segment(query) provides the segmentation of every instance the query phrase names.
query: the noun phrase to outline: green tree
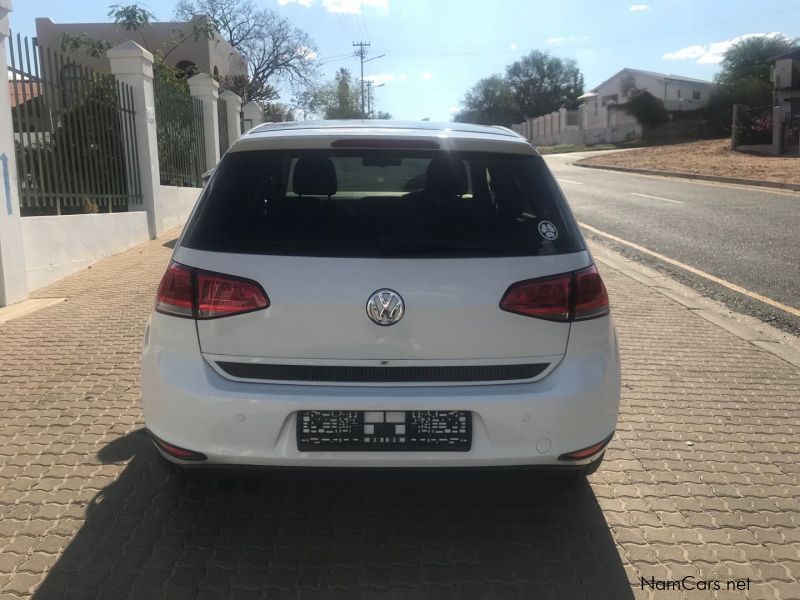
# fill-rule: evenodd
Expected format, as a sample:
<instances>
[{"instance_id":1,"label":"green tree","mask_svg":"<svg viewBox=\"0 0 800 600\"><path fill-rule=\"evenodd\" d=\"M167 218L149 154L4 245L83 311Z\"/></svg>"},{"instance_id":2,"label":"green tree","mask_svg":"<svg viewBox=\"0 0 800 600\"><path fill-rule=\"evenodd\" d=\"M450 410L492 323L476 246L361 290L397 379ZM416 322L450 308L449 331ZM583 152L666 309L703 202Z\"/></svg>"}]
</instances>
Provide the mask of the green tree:
<instances>
[{"instance_id":1,"label":"green tree","mask_svg":"<svg viewBox=\"0 0 800 600\"><path fill-rule=\"evenodd\" d=\"M462 102L463 109L455 115L454 121L489 125L498 125L509 126L522 120L523 117L512 90L508 82L498 75L493 76L480 80L473 88L468 91Z\"/></svg>"},{"instance_id":2,"label":"green tree","mask_svg":"<svg viewBox=\"0 0 800 600\"><path fill-rule=\"evenodd\" d=\"M208 17L216 29L231 45L245 56L248 64L248 74L246 83L222 80L221 87L232 90L241 95L245 103L251 100L268 101L275 98L275 89L282 84L307 85L317 79L317 48L310 36L273 10L258 8L252 0L179 0L175 10L175 17L182 20L190 20L197 15L204 15Z\"/></svg>"},{"instance_id":3,"label":"green tree","mask_svg":"<svg viewBox=\"0 0 800 600\"><path fill-rule=\"evenodd\" d=\"M630 92L631 96L628 102L622 105L625 111L635 117L640 124L647 126L652 126L666 123L669 119L669 115L662 100L645 91L634 90Z\"/></svg>"},{"instance_id":4,"label":"green tree","mask_svg":"<svg viewBox=\"0 0 800 600\"><path fill-rule=\"evenodd\" d=\"M792 48L798 42L782 35L767 35L746 38L734 44L725 54L716 81L719 87L732 95L735 101L753 106L770 104L772 100L772 84L770 80L770 58Z\"/></svg>"},{"instance_id":5,"label":"green tree","mask_svg":"<svg viewBox=\"0 0 800 600\"><path fill-rule=\"evenodd\" d=\"M361 118L360 94L352 94L352 88L353 82L351 73L345 68L340 68L336 73L333 79L311 90L307 108L308 112L326 119L354 119Z\"/></svg>"},{"instance_id":6,"label":"green tree","mask_svg":"<svg viewBox=\"0 0 800 600\"><path fill-rule=\"evenodd\" d=\"M536 117L557 110L563 106L573 110L579 105L577 98L583 94L584 84L583 76L573 59L563 59L535 49L526 56L508 66L506 70L506 80L523 114L529 117Z\"/></svg>"}]
</instances>

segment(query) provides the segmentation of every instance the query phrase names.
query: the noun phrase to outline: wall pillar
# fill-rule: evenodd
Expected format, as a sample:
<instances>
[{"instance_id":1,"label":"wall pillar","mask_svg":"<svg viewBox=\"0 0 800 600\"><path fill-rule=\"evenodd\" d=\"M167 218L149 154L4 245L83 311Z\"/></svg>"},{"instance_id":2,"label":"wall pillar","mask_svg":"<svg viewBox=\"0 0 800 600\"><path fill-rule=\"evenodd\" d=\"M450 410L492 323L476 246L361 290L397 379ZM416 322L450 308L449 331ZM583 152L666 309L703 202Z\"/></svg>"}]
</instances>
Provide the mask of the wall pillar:
<instances>
[{"instance_id":1,"label":"wall pillar","mask_svg":"<svg viewBox=\"0 0 800 600\"><path fill-rule=\"evenodd\" d=\"M201 100L203 107L203 122L205 142L206 169L213 169L219 161L219 146L218 93L219 83L207 74L201 73L191 77L188 81L191 95Z\"/></svg>"},{"instance_id":2,"label":"wall pillar","mask_svg":"<svg viewBox=\"0 0 800 600\"><path fill-rule=\"evenodd\" d=\"M153 55L133 41L126 41L110 49L107 53L112 73L118 80L130 86L132 92L134 109L134 127L142 193L143 208L147 212L149 234L152 240L165 231L163 220L163 212L160 202L160 176L153 81ZM129 160L130 165L135 162Z\"/></svg>"},{"instance_id":3,"label":"wall pillar","mask_svg":"<svg viewBox=\"0 0 800 600\"><path fill-rule=\"evenodd\" d=\"M781 106L774 106L772 110L772 121L773 125L772 130L773 134L772 139L772 146L771 153L774 155L780 155L782 150L783 116L783 111Z\"/></svg>"},{"instance_id":4,"label":"wall pillar","mask_svg":"<svg viewBox=\"0 0 800 600\"><path fill-rule=\"evenodd\" d=\"M226 113L228 137L228 148L241 136L241 124L242 100L240 96L229 90L227 90L221 93L219 97L225 101L226 105Z\"/></svg>"},{"instance_id":5,"label":"wall pillar","mask_svg":"<svg viewBox=\"0 0 800 600\"><path fill-rule=\"evenodd\" d=\"M0 95L0 188L0 244L0 306L7 306L21 301L27 298L27 275L22 234L17 176L17 167L10 100L9 94L5 92ZM8 64L5 42L9 35L9 22L8 15L12 9L11 0L0 0L0 64Z\"/></svg>"},{"instance_id":6,"label":"wall pillar","mask_svg":"<svg viewBox=\"0 0 800 600\"><path fill-rule=\"evenodd\" d=\"M561 107L558 112L559 114L559 132L562 134L566 132L567 124L567 111L566 107Z\"/></svg>"},{"instance_id":7,"label":"wall pillar","mask_svg":"<svg viewBox=\"0 0 800 600\"><path fill-rule=\"evenodd\" d=\"M244 131L247 131L252 128L264 123L264 111L261 105L256 101L251 101L244 105L243 110Z\"/></svg>"}]
</instances>

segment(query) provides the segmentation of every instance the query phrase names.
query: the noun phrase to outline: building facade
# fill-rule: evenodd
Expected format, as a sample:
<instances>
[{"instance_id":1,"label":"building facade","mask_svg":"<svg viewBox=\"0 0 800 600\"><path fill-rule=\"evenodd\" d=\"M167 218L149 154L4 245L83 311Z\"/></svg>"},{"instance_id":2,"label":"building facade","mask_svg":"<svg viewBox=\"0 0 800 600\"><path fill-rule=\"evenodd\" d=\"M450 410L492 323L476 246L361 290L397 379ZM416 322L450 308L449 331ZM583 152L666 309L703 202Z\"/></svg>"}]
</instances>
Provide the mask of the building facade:
<instances>
[{"instance_id":1,"label":"building facade","mask_svg":"<svg viewBox=\"0 0 800 600\"><path fill-rule=\"evenodd\" d=\"M81 36L109 42L112 46L131 39L151 52L163 54L167 63L189 73L205 73L221 77L247 74L247 60L218 34L212 40L205 37L193 40L194 22L158 22L147 24L139 31L129 31L115 23L54 23L50 18L36 18L37 46L61 53L63 36ZM81 51L74 51L67 54L82 64L96 71L109 72L110 66L107 56L93 57ZM207 17L196 17L203 20Z\"/></svg>"}]
</instances>

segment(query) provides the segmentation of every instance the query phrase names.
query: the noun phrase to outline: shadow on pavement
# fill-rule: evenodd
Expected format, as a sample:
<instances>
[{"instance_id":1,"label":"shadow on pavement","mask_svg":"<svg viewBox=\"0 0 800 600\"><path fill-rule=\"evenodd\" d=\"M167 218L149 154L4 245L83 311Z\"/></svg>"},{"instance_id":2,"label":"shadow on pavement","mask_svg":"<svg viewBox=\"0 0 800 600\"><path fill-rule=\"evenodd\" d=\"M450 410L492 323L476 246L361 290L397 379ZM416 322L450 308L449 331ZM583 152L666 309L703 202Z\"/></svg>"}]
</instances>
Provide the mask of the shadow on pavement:
<instances>
[{"instance_id":1,"label":"shadow on pavement","mask_svg":"<svg viewBox=\"0 0 800 600\"><path fill-rule=\"evenodd\" d=\"M174 239L170 240L162 244L162 246L170 249L174 249L176 244L178 240L178 237Z\"/></svg>"},{"instance_id":2,"label":"shadow on pavement","mask_svg":"<svg viewBox=\"0 0 800 600\"><path fill-rule=\"evenodd\" d=\"M55 598L416 598L633 598L632 591L607 524L588 483L566 484L520 471L474 472L330 472L264 471L200 474L181 481L163 465L142 429L110 443L99 454L104 464L130 461L117 479L91 501L84 524L34 595L35 600Z\"/></svg>"}]
</instances>

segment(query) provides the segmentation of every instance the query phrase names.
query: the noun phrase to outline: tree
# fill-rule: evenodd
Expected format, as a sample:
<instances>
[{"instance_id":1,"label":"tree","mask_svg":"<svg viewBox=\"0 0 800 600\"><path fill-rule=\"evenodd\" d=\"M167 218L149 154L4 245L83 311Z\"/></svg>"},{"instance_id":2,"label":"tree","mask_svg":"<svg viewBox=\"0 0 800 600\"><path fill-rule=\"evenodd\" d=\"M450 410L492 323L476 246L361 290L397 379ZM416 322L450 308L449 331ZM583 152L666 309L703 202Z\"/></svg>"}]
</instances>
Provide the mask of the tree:
<instances>
[{"instance_id":1,"label":"tree","mask_svg":"<svg viewBox=\"0 0 800 600\"><path fill-rule=\"evenodd\" d=\"M563 106L572 109L578 108L577 98L583 94L584 79L574 59L563 59L552 56L548 53L535 50L528 55L508 66L506 70L506 80L524 116L535 117L557 110Z\"/></svg>"},{"instance_id":2,"label":"tree","mask_svg":"<svg viewBox=\"0 0 800 600\"><path fill-rule=\"evenodd\" d=\"M626 103L622 105L625 111L635 117L640 124L647 126L653 126L665 123L669 120L669 115L662 100L646 91L634 90L630 94L630 100Z\"/></svg>"},{"instance_id":3,"label":"tree","mask_svg":"<svg viewBox=\"0 0 800 600\"><path fill-rule=\"evenodd\" d=\"M258 9L252 0L181 0L176 6L175 15L178 19L189 20L196 15L206 15L225 39L247 58L249 72L247 85L241 85L238 89L243 92L243 101L271 99L276 87L284 83L309 84L316 76L316 46L308 35L271 9Z\"/></svg>"},{"instance_id":4,"label":"tree","mask_svg":"<svg viewBox=\"0 0 800 600\"><path fill-rule=\"evenodd\" d=\"M278 90L268 83L260 84L249 77L245 75L236 75L232 76L228 75L219 79L220 88L220 92L227 90L234 92L242 98L244 104L253 100L263 103L267 103L278 98L279 96Z\"/></svg>"},{"instance_id":5,"label":"tree","mask_svg":"<svg viewBox=\"0 0 800 600\"><path fill-rule=\"evenodd\" d=\"M463 109L455 115L454 121L489 125L498 125L509 126L522 120L522 114L509 84L500 75L495 75L481 80L468 92L462 102Z\"/></svg>"},{"instance_id":6,"label":"tree","mask_svg":"<svg viewBox=\"0 0 800 600\"><path fill-rule=\"evenodd\" d=\"M378 111L374 113L374 114L370 116L370 118L380 120L390 120L393 118L391 114L387 112L383 111Z\"/></svg>"},{"instance_id":7,"label":"tree","mask_svg":"<svg viewBox=\"0 0 800 600\"><path fill-rule=\"evenodd\" d=\"M360 104L360 95L351 93L353 81L350 72L345 68L340 68L335 75L334 79L311 90L311 97L307 107L310 112L321 116L325 119L351 119L360 118L362 114Z\"/></svg>"},{"instance_id":8,"label":"tree","mask_svg":"<svg viewBox=\"0 0 800 600\"><path fill-rule=\"evenodd\" d=\"M770 80L770 58L792 48L798 42L782 35L753 36L739 41L726 51L719 72L716 77L716 86L705 109L707 118L725 130L730 127L732 115L733 104L743 104L753 107L765 106L772 103L772 84Z\"/></svg>"}]
</instances>

